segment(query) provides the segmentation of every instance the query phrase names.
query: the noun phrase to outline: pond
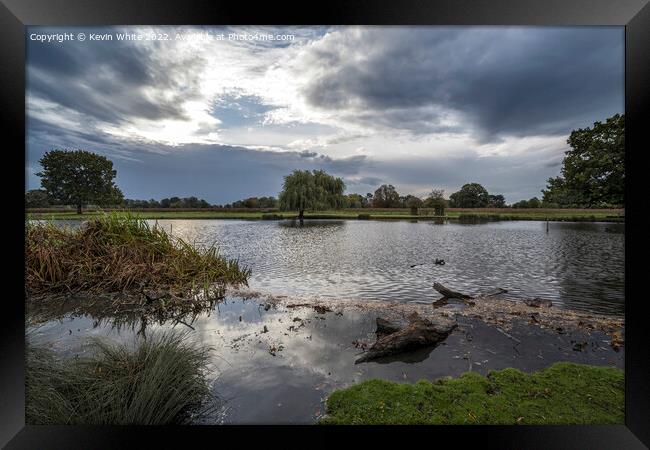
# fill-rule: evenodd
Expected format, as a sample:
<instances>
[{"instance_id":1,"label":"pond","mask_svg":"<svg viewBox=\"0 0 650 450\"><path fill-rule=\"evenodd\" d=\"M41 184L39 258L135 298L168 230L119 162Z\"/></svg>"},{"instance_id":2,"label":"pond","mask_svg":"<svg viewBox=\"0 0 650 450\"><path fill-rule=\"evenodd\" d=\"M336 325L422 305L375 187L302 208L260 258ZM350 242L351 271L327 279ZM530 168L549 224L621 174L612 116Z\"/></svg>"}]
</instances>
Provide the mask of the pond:
<instances>
[{"instance_id":1,"label":"pond","mask_svg":"<svg viewBox=\"0 0 650 450\"><path fill-rule=\"evenodd\" d=\"M158 224L173 233L200 245L218 243L221 253L235 259L253 269L249 287L265 293L325 298L378 299L406 302L430 302L441 296L431 288L434 281L469 294L492 291L496 288L507 289L510 297L541 297L550 299L557 306L585 311L622 316L624 312L624 224L551 222L547 233L545 221L509 221L474 224L392 221L309 221L302 227L291 221L179 220L157 220ZM445 265L434 265L435 259L444 259Z\"/></svg>"},{"instance_id":2,"label":"pond","mask_svg":"<svg viewBox=\"0 0 650 450\"><path fill-rule=\"evenodd\" d=\"M436 281L459 291L473 294L507 288L509 300L537 296L551 299L555 306L622 317L624 310L624 224L550 223L547 231L545 222L496 222L470 225L458 223L353 221L309 221L302 227L290 221L153 220L173 234L200 246L218 243L221 253L253 269L249 289L273 296L325 299L333 308L326 313L300 303L269 308L263 301L229 295L223 302L185 322L147 320L136 316L124 321L84 308L87 299L69 300L51 318L27 328L29 342L48 346L65 356L84 354L88 337L96 336L124 342L135 342L146 324L147 334L173 329L189 331L191 340L212 348L210 384L221 406L208 423L312 423L324 414L323 400L334 390L375 377L404 382L458 375L471 369L485 375L491 370L513 367L526 371L539 370L556 361L624 367L624 351L611 346L612 337L598 330L561 331L530 325L539 321L522 315L507 332L476 317L455 316L458 326L440 346L420 349L392 361L354 364L361 351L355 343L374 340L375 320L389 313L385 301L400 302L400 307L430 308L427 304L441 296L431 288ZM358 310L343 305L357 299L376 300L374 309ZM445 259L445 265L434 265L435 259ZM442 307L454 314L454 305Z\"/></svg>"}]
</instances>

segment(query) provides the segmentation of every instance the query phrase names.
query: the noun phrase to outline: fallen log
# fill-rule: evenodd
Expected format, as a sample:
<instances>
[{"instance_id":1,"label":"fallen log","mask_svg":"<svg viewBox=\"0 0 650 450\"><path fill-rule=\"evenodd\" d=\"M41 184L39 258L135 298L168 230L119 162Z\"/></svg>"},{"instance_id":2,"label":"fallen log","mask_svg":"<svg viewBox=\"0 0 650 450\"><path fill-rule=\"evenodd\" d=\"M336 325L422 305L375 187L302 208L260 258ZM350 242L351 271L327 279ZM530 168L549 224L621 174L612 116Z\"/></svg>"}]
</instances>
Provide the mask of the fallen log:
<instances>
[{"instance_id":1,"label":"fallen log","mask_svg":"<svg viewBox=\"0 0 650 450\"><path fill-rule=\"evenodd\" d=\"M382 318L376 318L376 325L377 327L375 332L378 339L382 337L396 332L400 330L400 327L391 323L387 320Z\"/></svg>"},{"instance_id":2,"label":"fallen log","mask_svg":"<svg viewBox=\"0 0 650 450\"><path fill-rule=\"evenodd\" d=\"M439 283L435 282L433 285L433 288L446 298L454 298L466 300L472 299L473 297L452 290Z\"/></svg>"},{"instance_id":3,"label":"fallen log","mask_svg":"<svg viewBox=\"0 0 650 450\"><path fill-rule=\"evenodd\" d=\"M508 292L506 289L498 288L493 292L476 296L469 296L469 295L454 291L448 288L441 284L436 282L433 286L434 289L444 296L437 302L443 303L447 299L453 298L454 299L469 300L478 299L482 299L502 294Z\"/></svg>"},{"instance_id":4,"label":"fallen log","mask_svg":"<svg viewBox=\"0 0 650 450\"><path fill-rule=\"evenodd\" d=\"M446 338L457 325L455 322L434 323L414 313L409 319L409 324L400 329L398 327L383 319L377 319L378 328L376 332L377 338L376 342L362 355L355 362L355 364L361 363L414 350L424 347L436 345ZM397 329L397 330L387 334L386 332Z\"/></svg>"}]
</instances>

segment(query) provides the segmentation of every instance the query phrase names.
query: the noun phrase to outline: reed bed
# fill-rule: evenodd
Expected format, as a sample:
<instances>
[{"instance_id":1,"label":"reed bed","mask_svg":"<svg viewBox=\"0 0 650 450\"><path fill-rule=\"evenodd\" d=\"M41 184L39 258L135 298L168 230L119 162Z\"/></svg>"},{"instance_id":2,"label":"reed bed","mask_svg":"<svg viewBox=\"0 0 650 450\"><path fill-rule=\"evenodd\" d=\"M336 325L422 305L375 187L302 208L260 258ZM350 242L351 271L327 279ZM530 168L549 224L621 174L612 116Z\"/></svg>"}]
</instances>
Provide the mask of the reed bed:
<instances>
[{"instance_id":1,"label":"reed bed","mask_svg":"<svg viewBox=\"0 0 650 450\"><path fill-rule=\"evenodd\" d=\"M129 215L110 213L90 220L77 228L57 226L51 222L39 223L26 222L25 251L25 287L28 295L35 295L82 292L87 294L140 292L147 293L156 298L161 297L163 292L174 297L186 297L201 293L215 292L221 296L227 285L245 285L250 274L250 269L240 267L238 261L225 258L218 254L215 244L208 248L197 248L180 238L171 236L158 225L151 226L143 219Z\"/></svg>"},{"instance_id":2,"label":"reed bed","mask_svg":"<svg viewBox=\"0 0 650 450\"><path fill-rule=\"evenodd\" d=\"M116 344L96 339L89 341L88 356L60 358L47 348L27 345L26 372L26 423L31 424L144 425L183 424L200 422L211 415L217 407L216 398L212 396L207 377L208 358L210 349L198 347L187 339L188 334L164 333L137 342L132 346L125 344Z\"/></svg>"}]
</instances>

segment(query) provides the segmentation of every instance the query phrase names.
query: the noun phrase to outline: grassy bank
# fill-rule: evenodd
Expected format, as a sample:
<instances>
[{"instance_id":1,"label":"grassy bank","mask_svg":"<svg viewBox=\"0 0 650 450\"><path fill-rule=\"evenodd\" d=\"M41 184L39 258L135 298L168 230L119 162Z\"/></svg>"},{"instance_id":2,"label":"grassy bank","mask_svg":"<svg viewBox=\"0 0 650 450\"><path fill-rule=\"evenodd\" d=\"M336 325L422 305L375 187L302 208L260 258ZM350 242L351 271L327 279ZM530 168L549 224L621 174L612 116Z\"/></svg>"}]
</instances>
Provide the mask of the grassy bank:
<instances>
[{"instance_id":1,"label":"grassy bank","mask_svg":"<svg viewBox=\"0 0 650 450\"><path fill-rule=\"evenodd\" d=\"M623 210L617 209L527 209L495 208L459 209L450 208L446 210L446 217L451 220L530 220L575 221L595 221L618 222L624 221ZM268 220L289 219L297 217L297 212L262 210L157 210L153 211L141 210L132 210L127 213L142 219L228 219L251 220ZM314 212L306 212L305 217L315 219L339 219L344 220L365 218L372 220L436 220L433 210L422 209L417 216L411 215L409 209L387 209L363 208L361 209L348 209ZM81 215L77 215L74 211L45 211L39 210L39 212L27 212L27 217L33 219L54 219L85 220L101 216L104 213L97 211L88 211ZM116 211L116 214L128 214L124 211Z\"/></svg>"},{"instance_id":2,"label":"grassy bank","mask_svg":"<svg viewBox=\"0 0 650 450\"><path fill-rule=\"evenodd\" d=\"M468 372L455 379L444 379L433 383L424 380L414 384L402 384L381 380L369 380L348 388L333 392L326 401L327 416L320 422L326 424L624 424L624 373L616 368L591 366L568 363L556 363L546 369L532 374L527 374L512 368L491 372L486 378L474 372Z\"/></svg>"},{"instance_id":3,"label":"grassy bank","mask_svg":"<svg viewBox=\"0 0 650 450\"><path fill-rule=\"evenodd\" d=\"M196 248L179 238L173 237L160 227L149 225L144 219L126 214L114 213L93 218L80 227L60 227L50 223L26 223L25 238L25 286L29 295L78 292L95 293L142 291L150 286L157 291L171 292L181 296L189 293L222 290L226 285L246 283L251 271L240 267L237 261L227 259L219 255L215 246L203 249Z\"/></svg>"},{"instance_id":4,"label":"grassy bank","mask_svg":"<svg viewBox=\"0 0 650 450\"><path fill-rule=\"evenodd\" d=\"M136 346L110 344L97 340L91 342L88 349L91 356L59 359L48 349L28 346L26 364L26 424L70 424L115 425L130 424L153 425L190 423L207 415L215 406L206 377L207 351L188 343L184 335L166 334L140 341Z\"/></svg>"}]
</instances>

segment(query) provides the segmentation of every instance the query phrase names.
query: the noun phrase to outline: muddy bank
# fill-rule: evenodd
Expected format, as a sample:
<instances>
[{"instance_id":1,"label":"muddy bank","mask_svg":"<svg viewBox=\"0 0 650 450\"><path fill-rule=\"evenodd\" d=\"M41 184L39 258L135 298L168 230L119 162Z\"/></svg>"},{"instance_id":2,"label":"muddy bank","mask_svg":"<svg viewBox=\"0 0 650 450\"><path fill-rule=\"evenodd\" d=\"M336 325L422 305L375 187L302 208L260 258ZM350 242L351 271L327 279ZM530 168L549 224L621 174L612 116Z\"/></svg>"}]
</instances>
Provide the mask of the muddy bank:
<instances>
[{"instance_id":1,"label":"muddy bank","mask_svg":"<svg viewBox=\"0 0 650 450\"><path fill-rule=\"evenodd\" d=\"M34 342L46 343L59 352L70 355L83 353L89 336L102 336L121 341L129 341L166 328L191 329L192 339L213 349L210 364L212 391L223 401L219 413L209 419L208 423L312 423L324 413L323 399L336 389L374 378L405 382L459 375L470 370L485 374L491 370L513 367L527 372L544 368L557 361L623 367L624 347L614 350L608 326L616 325L600 317L537 308L523 309L525 305L510 305L506 299L490 299L491 306L455 304L434 308L431 304L393 303L384 301L326 300L267 296L252 292L232 291L224 300L208 310L186 317L156 319L142 315L123 316L119 324L112 320L110 312L89 311L83 304L83 299L72 300L48 316L40 311L38 321L33 322L27 333ZM355 360L363 353L363 344L374 342L377 316L399 321L414 312L433 320L455 320L459 324L441 344L377 361L355 364ZM526 314L539 312L538 322L531 323Z\"/></svg>"},{"instance_id":2,"label":"muddy bank","mask_svg":"<svg viewBox=\"0 0 650 450\"><path fill-rule=\"evenodd\" d=\"M390 302L383 300L335 299L337 300L271 295L244 289L230 289L230 295L248 299L255 299L269 305L286 307L309 306L340 311L347 309L379 313L388 320L403 320L415 312L431 321L444 320L459 316L478 319L496 327L501 331L507 332L517 323L528 323L558 334L579 331L588 332L597 330L610 336L612 346L616 349L624 345L624 322L623 318L583 312L554 306L548 301L542 301L542 306L532 306L521 299L509 298L507 292L482 298L478 297L468 301L448 299L443 302Z\"/></svg>"}]
</instances>

